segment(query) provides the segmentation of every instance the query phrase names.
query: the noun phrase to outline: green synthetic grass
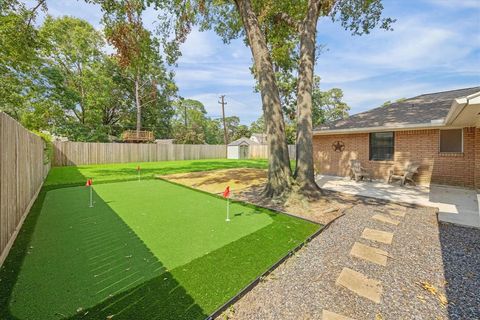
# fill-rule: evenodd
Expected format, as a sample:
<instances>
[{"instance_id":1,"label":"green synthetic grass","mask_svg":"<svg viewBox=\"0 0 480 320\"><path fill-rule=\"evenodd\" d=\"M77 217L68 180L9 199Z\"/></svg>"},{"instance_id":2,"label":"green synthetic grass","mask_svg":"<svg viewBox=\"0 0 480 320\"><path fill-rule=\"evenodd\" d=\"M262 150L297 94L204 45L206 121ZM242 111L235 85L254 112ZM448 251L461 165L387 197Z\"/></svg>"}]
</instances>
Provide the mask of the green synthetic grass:
<instances>
[{"instance_id":1,"label":"green synthetic grass","mask_svg":"<svg viewBox=\"0 0 480 320\"><path fill-rule=\"evenodd\" d=\"M87 178L94 178L94 182L99 182L129 180L133 180L137 178L137 173L136 168L140 164L142 177L147 178L151 178L156 174L162 175L178 173L224 169L244 167L245 168L253 168L266 169L268 164L266 160L239 160L217 159L211 159L209 160L166 161L159 162L127 163L99 165L89 165L61 167L53 167L50 171L45 183L46 186L52 185L73 184L85 183Z\"/></svg>"},{"instance_id":2,"label":"green synthetic grass","mask_svg":"<svg viewBox=\"0 0 480 320\"><path fill-rule=\"evenodd\" d=\"M0 272L0 319L104 319L111 315L116 319L203 319L227 301L291 250L321 227L315 224L254 206L237 203L231 204L231 222L225 222L225 199L159 180L144 180L94 185L95 208L88 208L88 189L84 187L61 188L50 186L42 191L11 252ZM183 166L172 166L177 170Z\"/></svg>"}]
</instances>

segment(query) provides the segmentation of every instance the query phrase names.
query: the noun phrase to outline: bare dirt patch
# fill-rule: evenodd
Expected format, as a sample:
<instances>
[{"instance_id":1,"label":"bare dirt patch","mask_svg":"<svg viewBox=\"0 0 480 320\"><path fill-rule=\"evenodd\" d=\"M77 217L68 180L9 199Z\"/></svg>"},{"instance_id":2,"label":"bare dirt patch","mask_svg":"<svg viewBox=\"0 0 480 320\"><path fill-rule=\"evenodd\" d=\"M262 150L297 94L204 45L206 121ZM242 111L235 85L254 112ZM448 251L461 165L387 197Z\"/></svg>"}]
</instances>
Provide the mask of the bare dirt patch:
<instances>
[{"instance_id":1,"label":"bare dirt patch","mask_svg":"<svg viewBox=\"0 0 480 320\"><path fill-rule=\"evenodd\" d=\"M380 201L374 199L362 198L351 195L324 190L324 195L321 199L314 201L310 201L293 195L286 199L278 200L265 199L260 196L266 182L267 176L267 171L262 169L240 168L235 169L230 169L188 173L177 174L162 176L161 178L177 183L215 194L219 194L224 191L226 185L230 186L232 193L232 198L294 215L303 217L322 224L326 224L332 221L341 215L343 210L358 204L376 204Z\"/></svg>"},{"instance_id":2,"label":"bare dirt patch","mask_svg":"<svg viewBox=\"0 0 480 320\"><path fill-rule=\"evenodd\" d=\"M266 181L267 170L257 169L237 168L239 169L231 169L196 172L168 175L160 177L164 179L215 194L220 194L225 190L226 186L230 186L231 191L234 197L240 192L252 187L264 185Z\"/></svg>"}]
</instances>

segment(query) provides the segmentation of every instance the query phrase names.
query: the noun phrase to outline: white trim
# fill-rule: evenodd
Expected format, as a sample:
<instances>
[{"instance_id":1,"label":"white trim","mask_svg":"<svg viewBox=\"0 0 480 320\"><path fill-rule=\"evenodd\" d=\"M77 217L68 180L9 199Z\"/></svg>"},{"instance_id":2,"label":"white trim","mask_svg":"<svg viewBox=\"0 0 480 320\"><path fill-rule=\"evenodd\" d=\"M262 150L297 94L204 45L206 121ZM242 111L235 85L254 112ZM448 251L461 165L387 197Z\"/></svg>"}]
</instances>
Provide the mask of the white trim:
<instances>
[{"instance_id":1,"label":"white trim","mask_svg":"<svg viewBox=\"0 0 480 320\"><path fill-rule=\"evenodd\" d=\"M463 153L464 151L464 129L462 128L450 128L446 129L440 129L440 131L457 130L461 130L461 150L460 152L452 151L441 151L441 133L439 134L438 143L438 147L439 153Z\"/></svg>"}]
</instances>

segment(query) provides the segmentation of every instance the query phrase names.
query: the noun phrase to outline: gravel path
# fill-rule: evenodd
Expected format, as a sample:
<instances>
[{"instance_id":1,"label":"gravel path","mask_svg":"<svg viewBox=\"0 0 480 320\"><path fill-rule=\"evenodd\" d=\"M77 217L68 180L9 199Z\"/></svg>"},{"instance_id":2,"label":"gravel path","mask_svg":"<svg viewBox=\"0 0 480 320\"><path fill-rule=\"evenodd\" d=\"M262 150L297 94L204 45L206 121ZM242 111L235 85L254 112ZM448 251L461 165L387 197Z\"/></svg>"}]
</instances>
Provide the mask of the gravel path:
<instances>
[{"instance_id":1,"label":"gravel path","mask_svg":"<svg viewBox=\"0 0 480 320\"><path fill-rule=\"evenodd\" d=\"M438 224L433 208L407 208L405 218L398 218L402 222L397 226L390 225L370 219L375 214L388 211L390 205L377 205L359 204L345 211L345 215L337 220L332 225L237 302L230 311L219 318L238 319L322 319L322 310L326 309L358 320L365 319L480 319L480 304L478 290L480 286L480 230ZM383 292L379 305L335 284L337 278L344 267L350 268L368 277L382 282ZM382 266L350 256L349 253L355 241L387 251L390 256L386 266ZM394 233L392 245L384 244L362 239L360 236L365 227Z\"/></svg>"}]
</instances>

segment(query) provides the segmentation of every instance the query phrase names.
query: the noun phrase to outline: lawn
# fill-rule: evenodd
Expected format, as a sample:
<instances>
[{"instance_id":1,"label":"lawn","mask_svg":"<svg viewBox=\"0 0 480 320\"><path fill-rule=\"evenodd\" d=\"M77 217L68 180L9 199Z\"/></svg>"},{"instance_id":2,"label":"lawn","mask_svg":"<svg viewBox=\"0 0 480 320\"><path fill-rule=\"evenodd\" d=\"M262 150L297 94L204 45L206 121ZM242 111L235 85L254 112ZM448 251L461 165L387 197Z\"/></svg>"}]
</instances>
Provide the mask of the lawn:
<instances>
[{"instance_id":1,"label":"lawn","mask_svg":"<svg viewBox=\"0 0 480 320\"><path fill-rule=\"evenodd\" d=\"M84 183L87 178L94 178L96 182L129 180L136 179L137 175L136 167L140 165L142 177L147 178L153 178L154 174L162 175L180 173L204 171L242 167L243 168L251 168L266 169L268 164L267 160L260 159L258 160L238 160L216 159L208 160L172 161L133 163L125 163L101 165L87 165L77 166L55 167L52 168L44 185L61 185L69 183L74 184Z\"/></svg>"},{"instance_id":2,"label":"lawn","mask_svg":"<svg viewBox=\"0 0 480 320\"><path fill-rule=\"evenodd\" d=\"M44 188L24 225L10 254L0 272L0 319L104 319L114 314L113 319L204 319L290 251L319 229L319 225L268 210L241 203L231 203L231 222L225 222L225 199L160 180L146 180L94 184L95 208L88 208L88 188L83 186L71 187L50 186ZM157 165L165 170L185 170L181 163ZM104 181L120 177L110 173L123 167L115 165L116 169L110 169ZM200 167L205 163L188 162L192 169ZM92 165L82 172L99 172Z\"/></svg>"}]
</instances>

